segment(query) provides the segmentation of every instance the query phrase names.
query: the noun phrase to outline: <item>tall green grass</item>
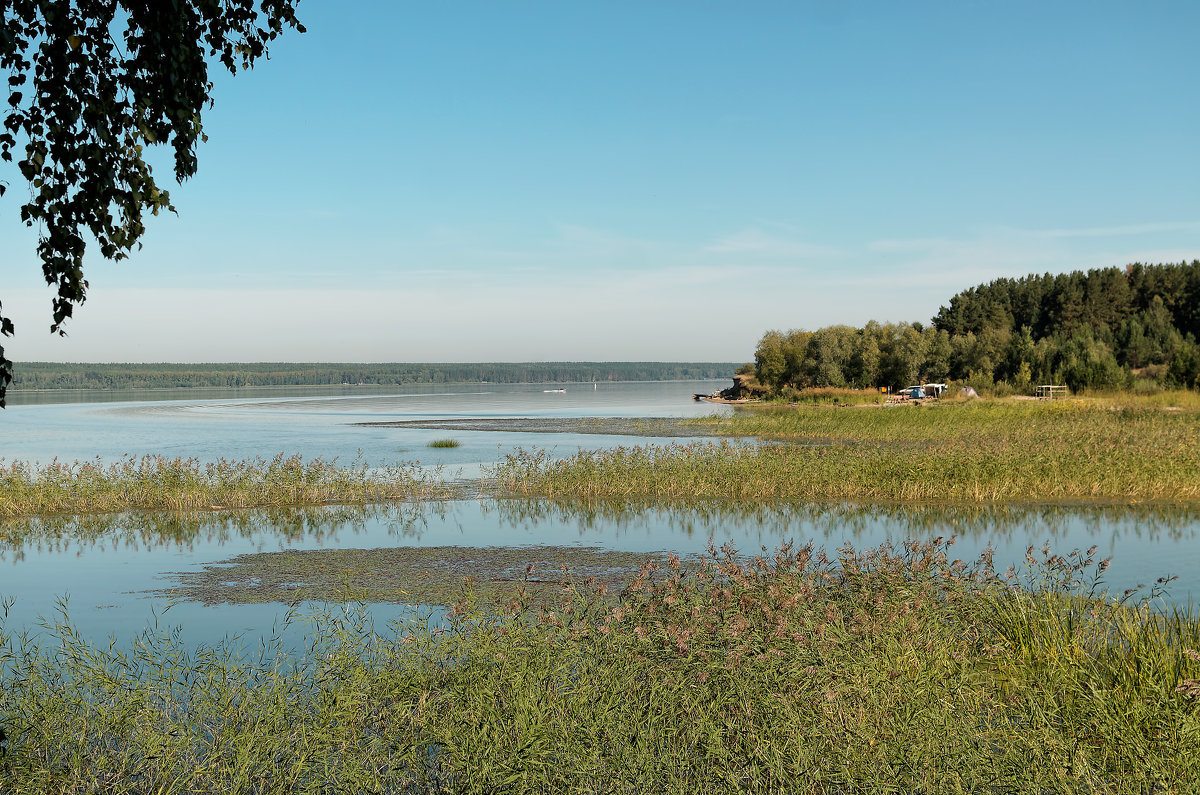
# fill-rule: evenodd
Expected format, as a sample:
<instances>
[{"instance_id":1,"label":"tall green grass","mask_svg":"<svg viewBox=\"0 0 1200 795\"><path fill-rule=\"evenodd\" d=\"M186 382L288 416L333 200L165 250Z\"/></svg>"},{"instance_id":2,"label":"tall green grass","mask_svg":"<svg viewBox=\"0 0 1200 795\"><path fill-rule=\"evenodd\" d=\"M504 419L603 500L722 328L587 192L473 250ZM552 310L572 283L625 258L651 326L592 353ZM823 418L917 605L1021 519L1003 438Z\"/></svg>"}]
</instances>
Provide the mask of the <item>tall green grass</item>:
<instances>
[{"instance_id":1,"label":"tall green grass","mask_svg":"<svg viewBox=\"0 0 1200 795\"><path fill-rule=\"evenodd\" d=\"M499 491L521 497L681 501L700 499L767 500L953 501L1200 500L1200 454L1196 412L1069 401L1051 403L980 401L913 408L846 408L812 407L764 408L695 421L698 428L726 435L764 439L772 443L718 442L587 451L558 460L543 452L519 451L503 459L489 473Z\"/></svg>"},{"instance_id":2,"label":"tall green grass","mask_svg":"<svg viewBox=\"0 0 1200 795\"><path fill-rule=\"evenodd\" d=\"M435 499L451 493L436 474L425 473L414 464L374 468L361 464L345 467L321 458L305 460L298 456L285 457L281 454L271 459L222 460L203 464L196 459L168 458L160 456L128 457L111 464L93 461L36 465L18 462L0 466L0 517L69 513L109 512L131 510L198 510L333 503L359 503L395 500Z\"/></svg>"},{"instance_id":3,"label":"tall green grass","mask_svg":"<svg viewBox=\"0 0 1200 795\"><path fill-rule=\"evenodd\" d=\"M1132 408L1136 409L1155 408L1195 412L1200 411L1200 391L1187 389L1164 390L1160 388L1141 391L1109 391L1087 390L1074 396L1074 400L1098 406L1114 408Z\"/></svg>"},{"instance_id":4,"label":"tall green grass","mask_svg":"<svg viewBox=\"0 0 1200 795\"><path fill-rule=\"evenodd\" d=\"M1130 394L1083 396L1054 401L1018 400L950 400L913 407L856 408L755 406L741 408L731 416L698 418L687 421L707 430L733 435L769 438L871 440L971 441L1000 435L1016 441L1068 444L1102 438L1119 443L1144 444L1138 435L1170 436L1179 444L1191 439L1186 431L1194 426L1200 411L1200 393L1186 391L1144 396Z\"/></svg>"},{"instance_id":5,"label":"tall green grass","mask_svg":"<svg viewBox=\"0 0 1200 795\"><path fill-rule=\"evenodd\" d=\"M986 558L971 565L950 559L947 543L910 544L873 550L786 548L753 560L717 550L691 570L672 557L650 562L616 600L579 584L551 609L497 615L473 610L469 592L448 624L420 618L377 632L365 613L329 613L313 619L311 647L289 655L277 639L252 656L228 647L190 650L171 632L148 632L129 649L85 643L64 620L41 637L0 635L0 779L7 792L393 792L1186 793L1200 777L1200 619L1188 609L1163 610L1153 597L1115 599L1094 588L1106 564L1083 552L1065 556L1030 553L1028 570L997 576Z\"/></svg>"},{"instance_id":6,"label":"tall green grass","mask_svg":"<svg viewBox=\"0 0 1200 795\"><path fill-rule=\"evenodd\" d=\"M842 406L879 405L886 401L887 395L873 389L859 389L828 387L813 387L798 389L791 387L784 387L781 391L771 402L790 404L800 404Z\"/></svg>"}]
</instances>

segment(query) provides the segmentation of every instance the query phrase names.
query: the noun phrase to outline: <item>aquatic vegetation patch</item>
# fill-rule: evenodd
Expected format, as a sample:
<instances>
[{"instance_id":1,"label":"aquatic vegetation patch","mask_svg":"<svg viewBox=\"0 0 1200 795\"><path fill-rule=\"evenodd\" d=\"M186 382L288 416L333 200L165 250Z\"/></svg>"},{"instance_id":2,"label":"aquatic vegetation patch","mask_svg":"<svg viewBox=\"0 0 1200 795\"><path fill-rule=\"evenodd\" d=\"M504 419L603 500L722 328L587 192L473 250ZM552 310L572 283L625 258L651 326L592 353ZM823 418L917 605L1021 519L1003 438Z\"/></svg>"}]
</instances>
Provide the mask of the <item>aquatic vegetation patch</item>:
<instances>
[{"instance_id":1,"label":"aquatic vegetation patch","mask_svg":"<svg viewBox=\"0 0 1200 795\"><path fill-rule=\"evenodd\" d=\"M455 439L438 439L430 442L428 446L432 448L456 448L460 446L460 442Z\"/></svg>"},{"instance_id":2,"label":"aquatic vegetation patch","mask_svg":"<svg viewBox=\"0 0 1200 795\"><path fill-rule=\"evenodd\" d=\"M141 510L199 510L334 503L355 503L439 499L453 495L455 490L441 481L440 474L423 471L414 463L372 468L363 463L343 466L332 460L278 455L271 459L220 460L203 464L197 459L168 458L161 456L127 457L109 465L98 461L53 462L43 465L14 462L0 465L0 517Z\"/></svg>"},{"instance_id":3,"label":"aquatic vegetation patch","mask_svg":"<svg viewBox=\"0 0 1200 795\"><path fill-rule=\"evenodd\" d=\"M522 497L683 502L691 500L804 500L1017 502L1089 500L1147 500L1200 501L1200 446L1196 440L1196 412L1169 412L1153 406L1137 408L1084 401L1024 402L984 401L900 409L878 408L783 407L742 410L732 417L682 421L710 432L766 440L757 444L730 441L638 446L581 452L559 460L541 451L517 451L488 470L489 481L499 493Z\"/></svg>"},{"instance_id":4,"label":"aquatic vegetation patch","mask_svg":"<svg viewBox=\"0 0 1200 795\"><path fill-rule=\"evenodd\" d=\"M1161 609L1157 592L1110 597L1097 587L1106 565L1089 551L1059 555L1030 549L1024 567L999 574L985 557L972 563L952 559L948 542L871 549L786 547L755 559L716 549L690 566L671 558L645 563L619 601L578 586L540 610L518 603L508 615L474 611L464 599L444 624L421 616L376 629L366 612L333 609L307 618L310 646L285 650L276 638L254 655L230 646L190 650L171 632L149 631L129 649L84 642L65 619L39 635L12 635L0 627L0 782L20 793L191 791L542 792L989 792L1190 792L1200 775L1200 619L1191 610Z\"/></svg>"},{"instance_id":5,"label":"aquatic vegetation patch","mask_svg":"<svg viewBox=\"0 0 1200 795\"><path fill-rule=\"evenodd\" d=\"M449 606L462 597L465 589L487 604L507 605L521 599L544 603L552 595L589 582L616 594L635 577L646 558L645 553L622 552L589 547L544 546L530 547L470 547L442 546L368 549L344 549L293 550L243 555L210 565L198 572L175 573L176 585L159 593L175 598L193 600L209 604L314 601L337 602L387 602L404 604Z\"/></svg>"}]
</instances>

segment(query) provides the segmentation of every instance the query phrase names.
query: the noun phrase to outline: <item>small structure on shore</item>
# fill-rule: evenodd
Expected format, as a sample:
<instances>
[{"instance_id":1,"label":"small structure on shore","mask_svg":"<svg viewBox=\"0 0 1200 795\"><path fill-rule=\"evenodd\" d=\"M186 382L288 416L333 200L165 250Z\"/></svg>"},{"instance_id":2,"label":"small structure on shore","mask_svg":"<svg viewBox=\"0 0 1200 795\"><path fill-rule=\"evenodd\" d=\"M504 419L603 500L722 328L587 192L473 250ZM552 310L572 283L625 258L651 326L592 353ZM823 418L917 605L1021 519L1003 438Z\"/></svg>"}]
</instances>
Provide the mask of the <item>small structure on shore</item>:
<instances>
[{"instance_id":1,"label":"small structure on shore","mask_svg":"<svg viewBox=\"0 0 1200 795\"><path fill-rule=\"evenodd\" d=\"M1061 399L1069 396L1069 391L1067 386L1063 385L1041 385L1036 387L1035 391L1035 395L1038 399L1047 400Z\"/></svg>"}]
</instances>

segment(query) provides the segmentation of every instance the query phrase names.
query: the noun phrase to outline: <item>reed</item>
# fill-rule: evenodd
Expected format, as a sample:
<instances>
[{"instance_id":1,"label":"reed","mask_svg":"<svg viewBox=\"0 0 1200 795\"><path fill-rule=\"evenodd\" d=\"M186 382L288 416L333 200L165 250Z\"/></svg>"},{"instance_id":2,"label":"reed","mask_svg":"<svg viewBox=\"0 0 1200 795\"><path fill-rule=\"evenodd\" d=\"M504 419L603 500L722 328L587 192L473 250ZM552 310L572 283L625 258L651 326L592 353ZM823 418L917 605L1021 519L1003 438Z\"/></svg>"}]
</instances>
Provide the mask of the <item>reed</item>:
<instances>
[{"instance_id":1,"label":"reed","mask_svg":"<svg viewBox=\"0 0 1200 795\"><path fill-rule=\"evenodd\" d=\"M455 439L438 439L430 442L428 446L432 448L456 448L460 446L460 442Z\"/></svg>"},{"instance_id":2,"label":"reed","mask_svg":"<svg viewBox=\"0 0 1200 795\"><path fill-rule=\"evenodd\" d=\"M693 500L802 500L1018 502L1096 500L1200 500L1200 447L1195 436L1197 413L1187 408L1171 412L1155 406L1086 401L1038 402L974 401L966 403L899 408L768 407L693 421L708 432L762 441L725 441L584 451L560 460L540 451L517 451L490 469L489 476L499 491L513 496L682 502Z\"/></svg>"},{"instance_id":3,"label":"reed","mask_svg":"<svg viewBox=\"0 0 1200 795\"><path fill-rule=\"evenodd\" d=\"M880 405L886 401L886 395L874 389L860 389L829 387L811 387L800 389L786 387L771 401L787 404L801 404L843 406Z\"/></svg>"},{"instance_id":4,"label":"reed","mask_svg":"<svg viewBox=\"0 0 1200 795\"><path fill-rule=\"evenodd\" d=\"M128 648L84 643L64 617L40 637L0 634L0 779L7 792L640 792L949 793L1183 793L1200 778L1200 619L1191 610L1162 610L1155 593L1116 599L1096 588L1106 564L1085 551L1062 556L1030 550L1026 569L998 576L987 557L970 564L950 559L950 544L939 541L867 550L786 547L749 560L732 550L713 551L694 567L670 557L648 562L615 601L582 583L565 590L554 607L497 615L472 611L469 592L447 623L420 616L378 632L365 612L332 610L311 619L311 646L289 653L275 639L253 654L228 646L190 651L173 631L150 630Z\"/></svg>"},{"instance_id":5,"label":"reed","mask_svg":"<svg viewBox=\"0 0 1200 795\"><path fill-rule=\"evenodd\" d=\"M373 468L361 463L347 467L320 458L305 460L298 456L285 457L281 454L271 459L220 460L203 464L196 459L168 458L160 456L127 457L110 464L94 461L34 465L18 462L0 466L0 517L107 512L148 509L181 511L336 503L356 503L432 499L449 496L450 490L436 474L426 473L413 464Z\"/></svg>"}]
</instances>

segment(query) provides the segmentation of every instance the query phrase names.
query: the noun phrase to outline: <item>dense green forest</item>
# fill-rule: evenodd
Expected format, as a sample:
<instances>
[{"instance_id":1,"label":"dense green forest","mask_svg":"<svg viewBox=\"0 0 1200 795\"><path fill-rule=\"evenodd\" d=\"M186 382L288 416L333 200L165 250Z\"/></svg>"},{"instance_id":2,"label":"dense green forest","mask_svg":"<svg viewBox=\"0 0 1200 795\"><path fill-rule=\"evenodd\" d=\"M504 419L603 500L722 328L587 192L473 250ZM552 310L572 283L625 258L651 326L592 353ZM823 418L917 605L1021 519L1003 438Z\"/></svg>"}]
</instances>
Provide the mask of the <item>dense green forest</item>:
<instances>
[{"instance_id":1,"label":"dense green forest","mask_svg":"<svg viewBox=\"0 0 1200 795\"><path fill-rule=\"evenodd\" d=\"M390 385L445 383L522 383L619 381L693 380L729 377L737 367L735 363L652 362L421 363L225 363L203 364L142 363L91 364L28 362L16 364L12 390L59 389L119 389L142 388L294 386L355 384Z\"/></svg>"},{"instance_id":2,"label":"dense green forest","mask_svg":"<svg viewBox=\"0 0 1200 795\"><path fill-rule=\"evenodd\" d=\"M865 327L833 326L816 330L768 331L759 342L755 356L755 374L763 386L776 393L804 387L902 387L909 384L955 380L986 388L1026 390L1033 384L1065 384L1071 388L1200 387L1200 259L1187 264L1142 265L1000 279L965 290L951 298L928 325L868 323Z\"/></svg>"}]
</instances>

